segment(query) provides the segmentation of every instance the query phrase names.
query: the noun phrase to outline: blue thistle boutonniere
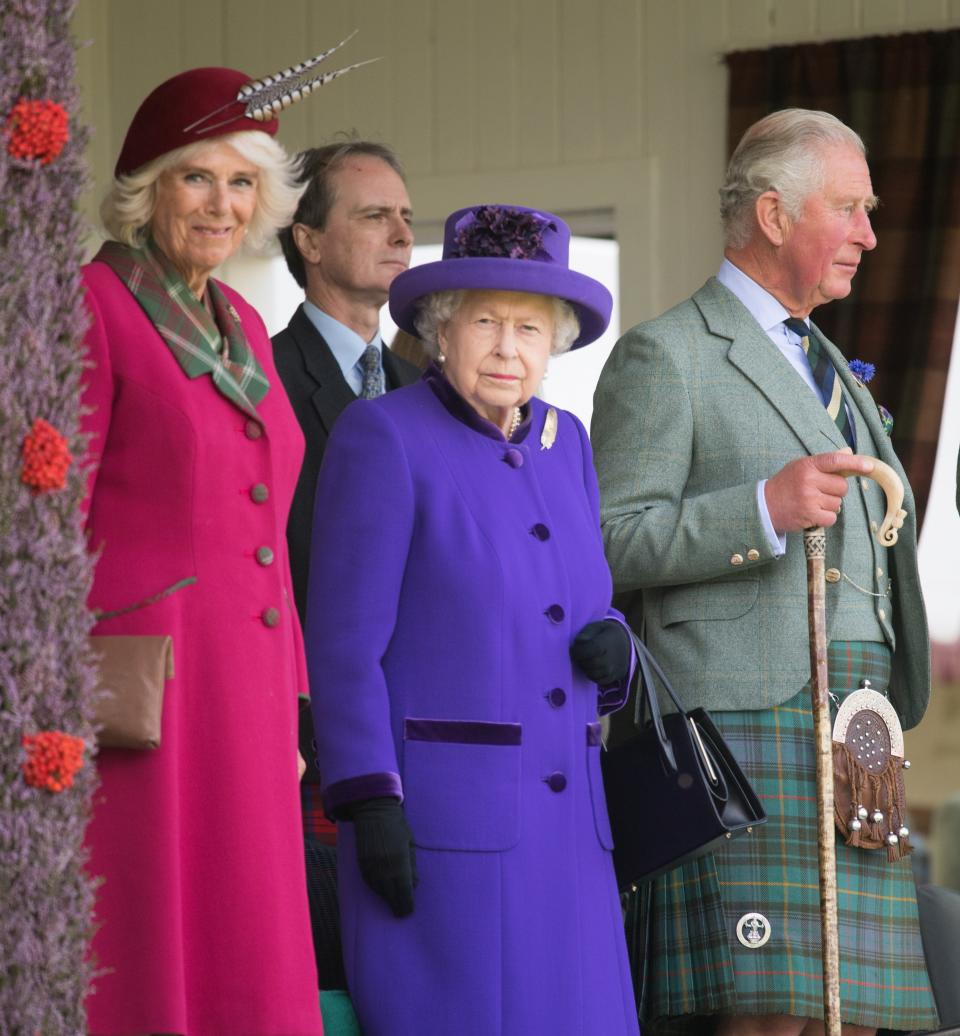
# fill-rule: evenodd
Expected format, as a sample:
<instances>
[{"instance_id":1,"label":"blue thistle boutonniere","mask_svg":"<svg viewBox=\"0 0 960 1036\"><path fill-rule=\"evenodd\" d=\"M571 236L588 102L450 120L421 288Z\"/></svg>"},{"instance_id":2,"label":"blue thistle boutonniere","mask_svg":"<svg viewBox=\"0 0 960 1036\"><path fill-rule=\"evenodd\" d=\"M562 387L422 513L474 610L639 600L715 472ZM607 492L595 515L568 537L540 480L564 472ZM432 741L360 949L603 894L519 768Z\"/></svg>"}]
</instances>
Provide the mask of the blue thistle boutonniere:
<instances>
[{"instance_id":1,"label":"blue thistle boutonniere","mask_svg":"<svg viewBox=\"0 0 960 1036\"><path fill-rule=\"evenodd\" d=\"M863 387L872 380L876 372L876 368L874 364L857 359L848 361L848 368L859 385ZM891 436L894 423L893 417L887 408L878 404L877 406L883 430L887 436Z\"/></svg>"},{"instance_id":2,"label":"blue thistle boutonniere","mask_svg":"<svg viewBox=\"0 0 960 1036\"><path fill-rule=\"evenodd\" d=\"M848 362L848 366L851 373L860 385L865 385L871 381L876 372L876 368L874 364L857 359Z\"/></svg>"}]
</instances>

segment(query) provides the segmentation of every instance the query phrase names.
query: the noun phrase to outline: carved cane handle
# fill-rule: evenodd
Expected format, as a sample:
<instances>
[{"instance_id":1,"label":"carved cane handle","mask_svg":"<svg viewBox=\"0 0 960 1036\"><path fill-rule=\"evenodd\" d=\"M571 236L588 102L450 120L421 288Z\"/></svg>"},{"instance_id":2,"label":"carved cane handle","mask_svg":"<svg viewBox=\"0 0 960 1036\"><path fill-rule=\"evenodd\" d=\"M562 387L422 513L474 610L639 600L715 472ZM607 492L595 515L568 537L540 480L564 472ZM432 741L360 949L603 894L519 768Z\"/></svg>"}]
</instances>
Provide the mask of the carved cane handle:
<instances>
[{"instance_id":1,"label":"carved cane handle","mask_svg":"<svg viewBox=\"0 0 960 1036\"><path fill-rule=\"evenodd\" d=\"M878 540L884 547L891 547L897 542L899 533L907 513L902 507L904 496L904 486L896 472L888 464L874 458L872 472L865 476L875 480L884 491L886 498L886 514L876 534ZM843 472L844 477L865 477L856 472Z\"/></svg>"}]
</instances>

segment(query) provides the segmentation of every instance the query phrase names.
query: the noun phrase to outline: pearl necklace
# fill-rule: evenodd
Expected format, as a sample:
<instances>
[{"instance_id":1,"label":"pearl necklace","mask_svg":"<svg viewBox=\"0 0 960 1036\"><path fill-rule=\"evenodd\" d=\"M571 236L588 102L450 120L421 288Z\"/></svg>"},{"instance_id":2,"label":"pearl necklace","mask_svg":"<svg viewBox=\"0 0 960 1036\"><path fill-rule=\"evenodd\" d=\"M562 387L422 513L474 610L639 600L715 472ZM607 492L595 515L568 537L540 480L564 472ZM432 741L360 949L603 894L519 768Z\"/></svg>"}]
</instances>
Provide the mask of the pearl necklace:
<instances>
[{"instance_id":1,"label":"pearl necklace","mask_svg":"<svg viewBox=\"0 0 960 1036\"><path fill-rule=\"evenodd\" d=\"M520 407L515 407L509 428L506 436L507 440L511 439L519 427L522 417Z\"/></svg>"}]
</instances>

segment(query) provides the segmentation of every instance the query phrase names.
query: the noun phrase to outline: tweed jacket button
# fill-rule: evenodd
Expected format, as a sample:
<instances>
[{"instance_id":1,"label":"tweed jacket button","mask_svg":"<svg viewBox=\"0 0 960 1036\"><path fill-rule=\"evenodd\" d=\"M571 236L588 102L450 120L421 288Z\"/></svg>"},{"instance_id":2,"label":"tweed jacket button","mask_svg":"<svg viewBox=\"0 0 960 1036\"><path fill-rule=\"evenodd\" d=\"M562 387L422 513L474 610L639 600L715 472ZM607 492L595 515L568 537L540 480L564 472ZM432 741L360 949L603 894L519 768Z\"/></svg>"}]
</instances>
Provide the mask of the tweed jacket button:
<instances>
[{"instance_id":1,"label":"tweed jacket button","mask_svg":"<svg viewBox=\"0 0 960 1036\"><path fill-rule=\"evenodd\" d=\"M752 561L751 562L759 560L760 554L758 550L751 548L747 553L746 557L748 561Z\"/></svg>"},{"instance_id":2,"label":"tweed jacket button","mask_svg":"<svg viewBox=\"0 0 960 1036\"><path fill-rule=\"evenodd\" d=\"M264 625L269 628L274 628L280 623L280 613L278 609L274 607L268 607L261 612L261 619Z\"/></svg>"},{"instance_id":3,"label":"tweed jacket button","mask_svg":"<svg viewBox=\"0 0 960 1036\"><path fill-rule=\"evenodd\" d=\"M555 687L548 692L546 697L550 705L555 708L560 708L565 704L567 696L563 688Z\"/></svg>"},{"instance_id":4,"label":"tweed jacket button","mask_svg":"<svg viewBox=\"0 0 960 1036\"><path fill-rule=\"evenodd\" d=\"M265 567L271 565L274 560L274 552L267 546L260 546L256 552L256 560L260 565Z\"/></svg>"},{"instance_id":5,"label":"tweed jacket button","mask_svg":"<svg viewBox=\"0 0 960 1036\"><path fill-rule=\"evenodd\" d=\"M269 489L264 483L255 483L250 490L250 496L253 502L260 504L266 502L269 497Z\"/></svg>"},{"instance_id":6,"label":"tweed jacket button","mask_svg":"<svg viewBox=\"0 0 960 1036\"><path fill-rule=\"evenodd\" d=\"M744 562L744 558L740 553L736 553L731 556L730 560L730 564L734 566L741 566Z\"/></svg>"},{"instance_id":7,"label":"tweed jacket button","mask_svg":"<svg viewBox=\"0 0 960 1036\"><path fill-rule=\"evenodd\" d=\"M545 611L546 616L555 624L558 624L562 622L565 616L565 612L562 606L558 604L551 604Z\"/></svg>"},{"instance_id":8,"label":"tweed jacket button","mask_svg":"<svg viewBox=\"0 0 960 1036\"><path fill-rule=\"evenodd\" d=\"M549 539L551 534L549 529L544 523L536 523L530 530L531 534L540 541L545 541Z\"/></svg>"},{"instance_id":9,"label":"tweed jacket button","mask_svg":"<svg viewBox=\"0 0 960 1036\"><path fill-rule=\"evenodd\" d=\"M551 774L546 778L546 782L551 791L558 793L562 792L567 787L567 779L564 774L558 771Z\"/></svg>"},{"instance_id":10,"label":"tweed jacket button","mask_svg":"<svg viewBox=\"0 0 960 1036\"><path fill-rule=\"evenodd\" d=\"M259 422L249 418L245 423L244 430L246 437L250 440L257 440L261 438L263 434L263 430Z\"/></svg>"},{"instance_id":11,"label":"tweed jacket button","mask_svg":"<svg viewBox=\"0 0 960 1036\"><path fill-rule=\"evenodd\" d=\"M508 465L515 469L522 467L524 462L523 454L518 449L508 449L504 454L503 459Z\"/></svg>"},{"instance_id":12,"label":"tweed jacket button","mask_svg":"<svg viewBox=\"0 0 960 1036\"><path fill-rule=\"evenodd\" d=\"M878 530L878 523L873 519L870 523L871 532L876 533Z\"/></svg>"},{"instance_id":13,"label":"tweed jacket button","mask_svg":"<svg viewBox=\"0 0 960 1036\"><path fill-rule=\"evenodd\" d=\"M879 567L876 570L876 574L878 578L882 578L884 574L883 568Z\"/></svg>"},{"instance_id":14,"label":"tweed jacket button","mask_svg":"<svg viewBox=\"0 0 960 1036\"><path fill-rule=\"evenodd\" d=\"M835 568L828 568L825 573L826 582L835 583L839 582L841 578L841 574L839 570Z\"/></svg>"},{"instance_id":15,"label":"tweed jacket button","mask_svg":"<svg viewBox=\"0 0 960 1036\"><path fill-rule=\"evenodd\" d=\"M882 608L878 609L878 615L881 620L885 620L886 618L886 614L885 609Z\"/></svg>"}]
</instances>

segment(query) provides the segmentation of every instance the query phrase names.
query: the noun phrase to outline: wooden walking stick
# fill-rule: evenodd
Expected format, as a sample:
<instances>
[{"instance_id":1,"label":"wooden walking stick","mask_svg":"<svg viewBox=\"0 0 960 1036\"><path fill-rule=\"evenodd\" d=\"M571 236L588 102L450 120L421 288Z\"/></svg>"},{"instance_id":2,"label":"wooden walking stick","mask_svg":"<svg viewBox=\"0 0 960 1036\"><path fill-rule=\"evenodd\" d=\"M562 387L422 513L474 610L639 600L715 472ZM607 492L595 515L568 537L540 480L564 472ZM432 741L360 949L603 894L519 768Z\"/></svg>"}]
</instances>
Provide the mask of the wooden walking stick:
<instances>
[{"instance_id":1,"label":"wooden walking stick","mask_svg":"<svg viewBox=\"0 0 960 1036\"><path fill-rule=\"evenodd\" d=\"M839 955L832 750L825 608L825 573L826 533L823 527L804 529L803 540L807 563L808 613L811 668L811 692L814 722L818 803L818 850L822 943L824 1014L826 1036L841 1036ZM886 515L876 535L882 545L889 547L895 545L906 514L901 508L904 495L904 487L896 472L883 462L874 459L874 468L870 475L885 491L887 503Z\"/></svg>"}]
</instances>

